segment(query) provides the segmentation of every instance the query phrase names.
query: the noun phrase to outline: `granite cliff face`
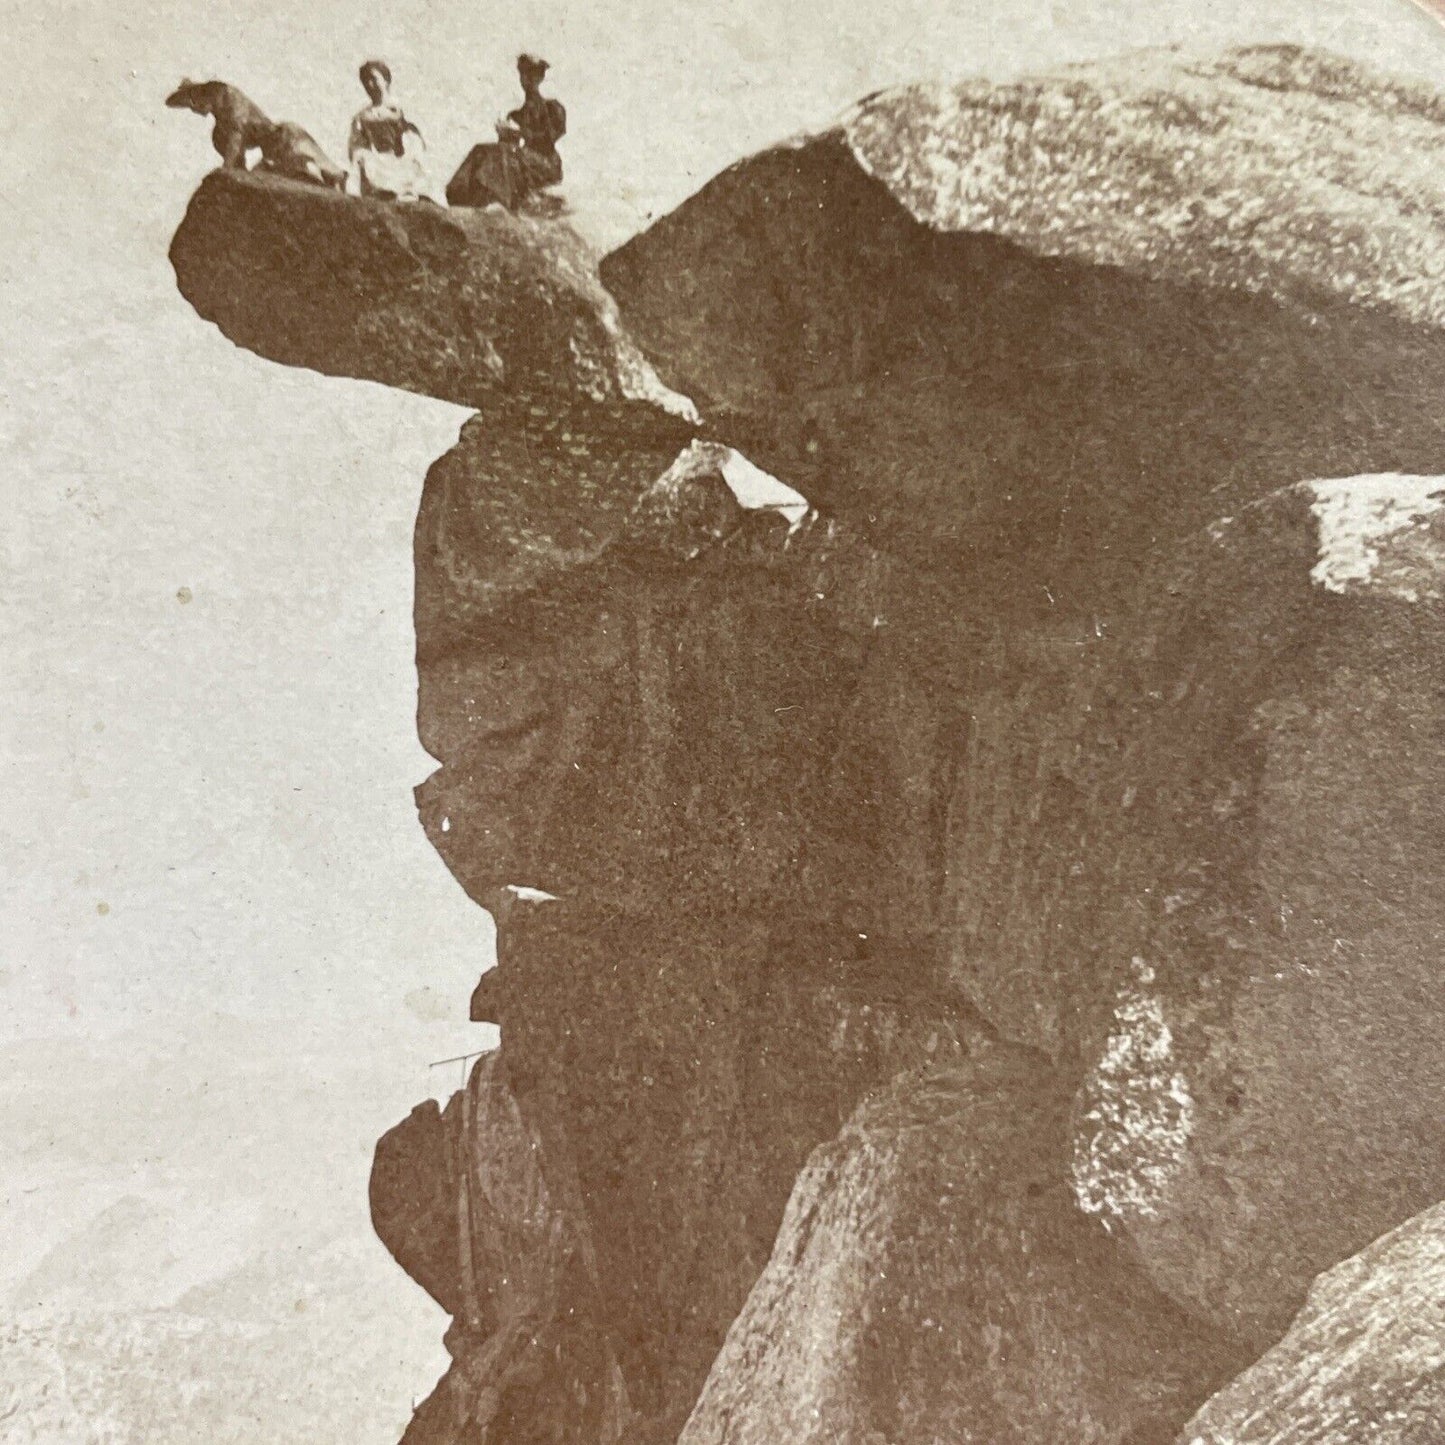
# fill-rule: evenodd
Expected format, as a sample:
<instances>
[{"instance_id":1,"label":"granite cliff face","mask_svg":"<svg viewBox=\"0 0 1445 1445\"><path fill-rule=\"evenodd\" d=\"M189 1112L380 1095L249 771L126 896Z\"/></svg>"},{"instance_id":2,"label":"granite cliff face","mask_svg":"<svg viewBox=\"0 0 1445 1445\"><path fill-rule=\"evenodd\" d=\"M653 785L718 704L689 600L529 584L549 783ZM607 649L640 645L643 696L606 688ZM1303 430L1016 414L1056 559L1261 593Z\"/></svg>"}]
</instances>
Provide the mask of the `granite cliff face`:
<instances>
[{"instance_id":1,"label":"granite cliff face","mask_svg":"<svg viewBox=\"0 0 1445 1445\"><path fill-rule=\"evenodd\" d=\"M601 265L619 314L562 226L373 206L244 177L207 180L172 247L182 288L203 314L262 355L468 401L482 409L427 477L415 538L419 735L440 766L416 792L423 827L465 889L498 916L499 960L471 1001L504 1040L446 1111L417 1110L378 1149L372 1213L397 1260L453 1314L453 1371L413 1422L409 1441L761 1441L810 1401L787 1438L1167 1441L1213 1389L1282 1334L1315 1275L1445 1196L1437 965L1444 928L1439 728L1445 612L1445 332L1441 102L1334 60L1276 48L1204 62L1138 57L1010 86L907 90L870 98L834 129L743 161Z\"/></svg>"},{"instance_id":2,"label":"granite cliff face","mask_svg":"<svg viewBox=\"0 0 1445 1445\"><path fill-rule=\"evenodd\" d=\"M1329 58L1273 48L1202 62L1140 56L1003 87L916 88L868 99L834 131L743 161L603 264L603 277L662 374L822 509L948 591L956 651L917 650L916 672L952 656L954 730L937 752L947 769L937 885L910 915L936 942L940 968L1001 1032L1082 1069L1075 1171L1082 1200L1131 1230L1156 1278L1191 1307L1262 1344L1286 1324L1314 1273L1440 1196L1443 1136L1426 1118L1441 1077L1419 1027L1433 1027L1441 830L1434 789L1432 650L1439 622L1438 482L1443 434L1428 397L1442 375L1439 190L1427 173L1443 137L1439 99ZM1339 1212L1299 1209L1319 1196L1342 1200Z\"/></svg>"}]
</instances>

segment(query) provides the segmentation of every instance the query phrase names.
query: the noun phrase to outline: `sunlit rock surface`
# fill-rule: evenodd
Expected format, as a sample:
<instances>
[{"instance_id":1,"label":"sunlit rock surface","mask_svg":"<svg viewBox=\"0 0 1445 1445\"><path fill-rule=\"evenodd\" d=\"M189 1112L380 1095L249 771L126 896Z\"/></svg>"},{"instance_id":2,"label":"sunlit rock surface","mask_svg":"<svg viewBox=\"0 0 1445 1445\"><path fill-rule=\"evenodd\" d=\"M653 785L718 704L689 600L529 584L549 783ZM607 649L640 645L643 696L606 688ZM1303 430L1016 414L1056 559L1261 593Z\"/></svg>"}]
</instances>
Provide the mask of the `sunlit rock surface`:
<instances>
[{"instance_id":1,"label":"sunlit rock surface","mask_svg":"<svg viewBox=\"0 0 1445 1445\"><path fill-rule=\"evenodd\" d=\"M1352 1445L1365 1441L1391 1445L1424 1445L1445 1438L1445 1205L1416 1217L1323 1276L1312 1286L1307 1303L1283 1340L1240 1377L1208 1401L1180 1435L1178 1445Z\"/></svg>"},{"instance_id":2,"label":"sunlit rock surface","mask_svg":"<svg viewBox=\"0 0 1445 1445\"><path fill-rule=\"evenodd\" d=\"M1314 1276L1445 1196L1438 962L1445 933L1441 749L1445 337L1437 323L1442 118L1433 99L1329 58L1272 49L1203 63L1151 56L1003 87L915 88L871 98L834 129L740 162L601 265L618 308L545 224L388 208L226 176L204 184L172 250L184 292L232 336L266 356L475 403L483 409L426 477L415 539L419 735L438 766L416 791L422 825L463 887L498 916L498 963L471 1003L503 1036L470 1088L505 1087L507 1128L536 1161L504 1168L513 1192L540 1170L562 1237L588 1242L589 1355L555 1351L517 1376L540 1422L626 1398L628 1440L710 1439L762 1438L757 1402L797 1378L851 1422L890 1421L895 1377L917 1382L908 1421L1019 1438L1169 1438L1219 1362L1262 1351L1286 1329ZM842 1129L840 1161L878 1142L857 1124L903 1071L979 1069L996 1048L1033 1049L1056 1097L1048 1129L1013 1084L967 1086L1011 1179L1047 1178L1050 1204L1011 1213L998 1334L978 1333L960 1276L990 1241L880 1201L866 1229L805 1164ZM960 1357L916 1356L909 1331L872 1339L860 1373L846 1319L817 1362L788 1354L793 1301L773 1248L788 1199L821 1223L800 1288L848 1279L849 1312L896 1305L858 1282L858 1261L903 1258L905 1221L954 1262L928 1284L959 1323ZM463 1306L445 1260L491 1234L448 1221L456 1181L515 1156L493 1131L464 1127L449 1116L414 1116L378 1154L378 1227L401 1262L453 1312ZM495 1413L508 1325L453 1328L455 1369L417 1418L415 1439L461 1441ZM507 1263L515 1318L552 1320L567 1288ZM1089 1241L1083 1276L1017 1266L1053 1237ZM1122 1292L1119 1317L1038 1310L1083 1292L1087 1274ZM1133 1348L1139 1321L1176 1320L1182 1354ZM1030 1404L1009 1361L1069 1360ZM718 1356L741 1311L764 1353ZM1090 1342L1117 1363L1114 1396L1087 1365ZM968 1402L945 1380L966 1364Z\"/></svg>"},{"instance_id":3,"label":"sunlit rock surface","mask_svg":"<svg viewBox=\"0 0 1445 1445\"><path fill-rule=\"evenodd\" d=\"M1247 289L1310 305L1329 296L1382 307L1433 326L1445 323L1445 277L1440 254L1439 165L1445 102L1427 83L1378 75L1350 60L1285 45L1265 45L1207 60L1175 51L1136 52L1010 83L923 84L885 92L860 103L841 127L854 156L920 221L936 230L995 234L1045 254L1127 269L1159 279Z\"/></svg>"}]
</instances>

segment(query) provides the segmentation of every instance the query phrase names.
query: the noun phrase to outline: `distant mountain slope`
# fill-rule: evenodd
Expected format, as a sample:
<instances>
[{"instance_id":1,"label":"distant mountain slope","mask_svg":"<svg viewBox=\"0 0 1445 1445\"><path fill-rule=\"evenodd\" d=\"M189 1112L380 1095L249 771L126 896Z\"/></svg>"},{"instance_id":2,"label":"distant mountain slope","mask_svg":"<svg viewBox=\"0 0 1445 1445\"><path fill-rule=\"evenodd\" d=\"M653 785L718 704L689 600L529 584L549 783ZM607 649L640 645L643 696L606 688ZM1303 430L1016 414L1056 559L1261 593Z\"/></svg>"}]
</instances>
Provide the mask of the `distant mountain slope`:
<instances>
[{"instance_id":1,"label":"distant mountain slope","mask_svg":"<svg viewBox=\"0 0 1445 1445\"><path fill-rule=\"evenodd\" d=\"M251 1260L189 1293L174 1309L43 1309L0 1324L0 1439L8 1445L312 1445L325 1441L380 1445L397 1437L409 1414L408 1401L424 1393L445 1362L438 1352L429 1366L416 1338L400 1332L386 1301L398 1285L395 1268L371 1241L335 1242L304 1254L274 1254ZM154 1215L127 1202L125 1208L108 1212L106 1228L135 1217L148 1228Z\"/></svg>"}]
</instances>

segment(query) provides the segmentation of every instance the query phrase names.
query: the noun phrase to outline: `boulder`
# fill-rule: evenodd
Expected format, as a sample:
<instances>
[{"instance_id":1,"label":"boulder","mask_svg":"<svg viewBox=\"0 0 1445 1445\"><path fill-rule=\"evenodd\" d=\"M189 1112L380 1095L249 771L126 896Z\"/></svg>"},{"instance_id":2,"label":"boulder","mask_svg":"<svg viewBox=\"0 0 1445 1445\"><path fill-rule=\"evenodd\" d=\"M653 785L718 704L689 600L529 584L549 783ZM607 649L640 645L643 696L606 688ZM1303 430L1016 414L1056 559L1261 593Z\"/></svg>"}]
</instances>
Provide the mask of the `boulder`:
<instances>
[{"instance_id":1,"label":"boulder","mask_svg":"<svg viewBox=\"0 0 1445 1445\"><path fill-rule=\"evenodd\" d=\"M727 1337L679 1445L871 1445L875 1442L1137 1442L1165 1440L1232 1360L1227 1341L1211 1337L1160 1294L1103 1226L1078 1210L1067 1180L1068 1091L1046 1061L1024 1049L988 1048L957 1069L902 1077L886 1094L863 1106L835 1140L816 1151L798 1181L771 1258Z\"/></svg>"},{"instance_id":2,"label":"boulder","mask_svg":"<svg viewBox=\"0 0 1445 1445\"><path fill-rule=\"evenodd\" d=\"M663 388L618 324L615 305L596 280L596 261L581 238L561 220L540 221L499 211L448 211L430 203L400 204L353 197L271 175L219 168L202 181L173 240L170 255L182 296L235 343L276 362L384 383L469 406L564 405L573 400L661 408L690 417L691 404Z\"/></svg>"},{"instance_id":3,"label":"boulder","mask_svg":"<svg viewBox=\"0 0 1445 1445\"><path fill-rule=\"evenodd\" d=\"M1436 219L1445 200L1435 159L1445 135L1443 103L1424 86L1383 78L1352 62L1284 46L1197 60L1175 53L1133 54L1007 84L912 85L868 98L836 126L740 161L601 263L628 329L668 383L691 396L735 447L880 546L961 578L978 604L1016 627L1062 616L1107 625L1145 557L1250 497L1314 476L1440 471L1440 426L1431 398L1441 382L1445 271Z\"/></svg>"},{"instance_id":4,"label":"boulder","mask_svg":"<svg viewBox=\"0 0 1445 1445\"><path fill-rule=\"evenodd\" d=\"M1357 1255L1323 1274L1312 1287L1306 1304L1282 1341L1199 1410L1179 1436L1178 1445L1354 1445L1362 1440L1388 1445L1422 1445L1445 1438L1445 1205L1440 1205L1405 1223Z\"/></svg>"},{"instance_id":5,"label":"boulder","mask_svg":"<svg viewBox=\"0 0 1445 1445\"><path fill-rule=\"evenodd\" d=\"M1434 1042L1445 1022L1437 970L1445 928L1445 836L1439 805L1445 770L1438 742L1445 633L1445 478L1390 475L1322 480L1290 488L1223 519L1181 551L1149 633L1140 636L1127 710L1113 711L1125 747L1115 779L1117 813L1137 840L1115 853L1136 917L1111 926L1112 946L1131 951L1133 974L1117 987L1113 1017L1080 1095L1076 1173L1082 1198L1128 1231L1156 1280L1191 1307L1265 1345L1285 1328L1315 1275L1445 1195L1445 1124L1436 1103L1445 1088L1445 1062Z\"/></svg>"}]
</instances>

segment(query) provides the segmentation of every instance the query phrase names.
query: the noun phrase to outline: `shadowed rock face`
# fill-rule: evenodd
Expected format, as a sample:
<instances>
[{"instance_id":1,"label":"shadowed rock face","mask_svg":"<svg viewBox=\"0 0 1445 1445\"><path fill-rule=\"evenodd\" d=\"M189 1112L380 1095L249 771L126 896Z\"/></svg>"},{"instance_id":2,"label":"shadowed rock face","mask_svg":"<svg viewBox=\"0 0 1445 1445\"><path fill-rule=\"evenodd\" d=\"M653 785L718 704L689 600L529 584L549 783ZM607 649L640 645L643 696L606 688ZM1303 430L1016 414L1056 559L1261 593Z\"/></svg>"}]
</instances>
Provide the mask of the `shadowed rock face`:
<instances>
[{"instance_id":1,"label":"shadowed rock face","mask_svg":"<svg viewBox=\"0 0 1445 1445\"><path fill-rule=\"evenodd\" d=\"M1143 976L1121 987L1110 1035L1082 1097L1075 1172L1094 1181L1096 1207L1125 1225L1155 1278L1189 1306L1265 1342L1282 1329L1314 1274L1442 1196L1445 1145L1435 1104L1445 1073L1428 1037L1442 1018L1435 972L1445 925L1438 884L1445 857L1437 790L1445 780L1439 748L1445 480L1390 477L1345 479L1287 489L1222 520L1181 550L1162 629L1136 682L1140 729L1121 777L1137 828L1157 846L1151 883L1136 898L1146 922L1136 937ZM1352 498L1347 519L1334 504Z\"/></svg>"},{"instance_id":2,"label":"shadowed rock face","mask_svg":"<svg viewBox=\"0 0 1445 1445\"><path fill-rule=\"evenodd\" d=\"M1015 1181L1040 1183L1050 1204L995 1207L979 1184L939 1247L962 1270L1007 1225L1078 1243L1089 1268L1033 1275L1015 1252L996 1256L1002 1334L973 1333L975 1297L933 1280L962 1341L953 1355L887 1331L808 1378L821 1410L886 1433L896 1377L923 1392L903 1424L1020 1439L1168 1439L1238 1353L1278 1338L1316 1274L1445 1194L1436 966L1442 940L1439 711L1445 512L1445 350L1433 280L1406 286L1398 255L1429 261L1444 198L1416 157L1439 142L1434 101L1323 58L1270 50L1204 65L1156 59L994 89L875 96L838 130L743 161L602 265L642 360L564 232L359 203L246 178L206 181L172 250L185 293L261 354L483 405L426 479L415 541L419 734L439 767L417 790L422 824L461 884L498 916L499 966L478 985L473 1014L502 1024L502 1055L472 1080L534 1154L579 1274L547 1268L518 1318L556 1348L510 1370L505 1320L450 1332L456 1369L418 1418L417 1440L498 1440L497 1373L558 1440L582 1417L635 1441L676 1440L708 1380L695 1439L758 1439L757 1382L785 1391L800 1363L721 1346L740 1310L773 1350L794 1306L772 1246L808 1156L901 1072L928 1068L971 1083L909 1094L902 1116L862 1112L838 1148L915 1162L836 1191L809 1168L793 1204L823 1220L807 1288L847 1277L850 1315L898 1304L846 1262L900 1258L939 1152L985 1178L955 1118L958 1088ZM507 1209L448 1219L456 1182L512 1148L458 1109L415 1116L379 1151L372 1210L392 1252L454 1314L463 1295L447 1258L510 1259ZM807 498L808 515L748 504L738 454ZM986 1062L1000 1046L1035 1049L1047 1102ZM1033 1408L1007 1363L1057 1351L1064 1361ZM1252 225L1238 220L1282 145L1292 174ZM1357 139L1390 128L1410 141L1360 164ZM1103 1320L1082 1300L1091 1274L1129 1320ZM596 1348L574 1346L572 1293L584 1296ZM1133 1358L1139 1320L1180 1343ZM1037 1299L1067 1301L1065 1339Z\"/></svg>"},{"instance_id":3,"label":"shadowed rock face","mask_svg":"<svg viewBox=\"0 0 1445 1445\"><path fill-rule=\"evenodd\" d=\"M495 1054L482 1059L442 1113L431 1100L380 1140L371 1186L376 1226L405 1267L454 1318L447 1342L457 1361L413 1420L404 1439L412 1445L459 1440L504 1440L539 1444L586 1440L605 1445L624 1440L629 1414L626 1392L598 1305L596 1256L573 1176L559 1152L548 1148L526 1119L509 1085L503 1060ZM398 1217L388 1212L398 1199L408 1204Z\"/></svg>"}]
</instances>

